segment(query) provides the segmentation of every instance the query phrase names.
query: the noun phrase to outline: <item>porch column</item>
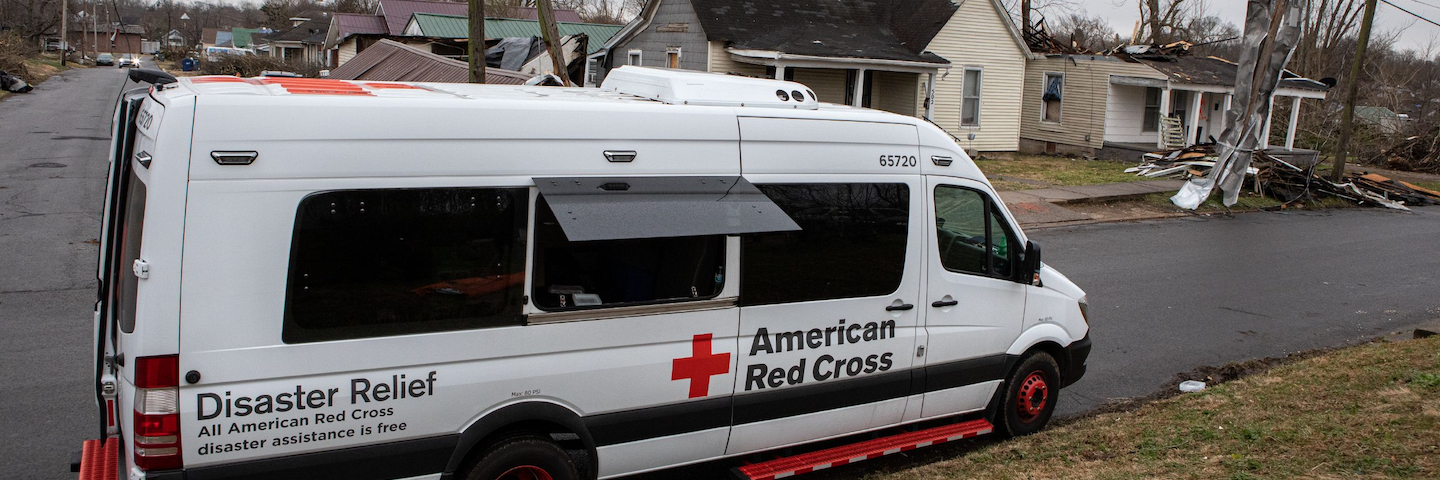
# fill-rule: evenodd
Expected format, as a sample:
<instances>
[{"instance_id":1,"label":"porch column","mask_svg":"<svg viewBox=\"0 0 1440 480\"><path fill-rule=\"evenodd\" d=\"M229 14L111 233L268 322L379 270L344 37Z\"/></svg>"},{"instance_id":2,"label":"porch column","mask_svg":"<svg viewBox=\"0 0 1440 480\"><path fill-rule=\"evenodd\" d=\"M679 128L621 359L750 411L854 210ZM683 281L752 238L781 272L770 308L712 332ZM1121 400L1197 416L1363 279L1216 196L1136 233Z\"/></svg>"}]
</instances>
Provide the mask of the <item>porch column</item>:
<instances>
[{"instance_id":1,"label":"porch column","mask_svg":"<svg viewBox=\"0 0 1440 480\"><path fill-rule=\"evenodd\" d=\"M936 74L932 72L928 74L925 92L924 107L924 118L933 122L934 99L935 87L934 83Z\"/></svg>"},{"instance_id":2,"label":"porch column","mask_svg":"<svg viewBox=\"0 0 1440 480\"><path fill-rule=\"evenodd\" d=\"M1232 105L1233 95L1231 92L1224 95L1222 107L1223 112L1222 125L1226 128L1228 128L1230 119L1229 116Z\"/></svg>"},{"instance_id":3,"label":"porch column","mask_svg":"<svg viewBox=\"0 0 1440 480\"><path fill-rule=\"evenodd\" d=\"M1202 98L1205 93L1198 91L1191 91L1191 105L1190 105L1186 121L1186 137L1183 143L1188 146L1197 143L1196 135L1198 130L1199 114L1203 107Z\"/></svg>"},{"instance_id":4,"label":"porch column","mask_svg":"<svg viewBox=\"0 0 1440 480\"><path fill-rule=\"evenodd\" d=\"M1285 143L1285 147L1288 151L1294 148L1294 139L1296 134L1299 117L1299 112L1302 100L1301 96L1292 97L1292 103L1286 137Z\"/></svg>"},{"instance_id":5,"label":"porch column","mask_svg":"<svg viewBox=\"0 0 1440 480\"><path fill-rule=\"evenodd\" d=\"M1171 90L1167 87L1162 89L1160 101L1160 115L1162 119L1171 115ZM1157 147L1161 149L1165 149L1164 135L1165 133L1163 120L1156 125L1157 137Z\"/></svg>"},{"instance_id":6,"label":"porch column","mask_svg":"<svg viewBox=\"0 0 1440 480\"><path fill-rule=\"evenodd\" d=\"M855 69L856 73L853 95L853 101L852 106L860 107L863 103L862 99L863 95L866 69L863 68Z\"/></svg>"},{"instance_id":7,"label":"porch column","mask_svg":"<svg viewBox=\"0 0 1440 480\"><path fill-rule=\"evenodd\" d=\"M1274 109L1274 95L1272 94L1268 102L1269 106L1262 130L1260 142L1262 149L1267 149L1271 146L1269 140Z\"/></svg>"},{"instance_id":8,"label":"porch column","mask_svg":"<svg viewBox=\"0 0 1440 480\"><path fill-rule=\"evenodd\" d=\"M781 80L783 81L785 78L785 64L777 62L775 66L775 74L774 79Z\"/></svg>"}]
</instances>

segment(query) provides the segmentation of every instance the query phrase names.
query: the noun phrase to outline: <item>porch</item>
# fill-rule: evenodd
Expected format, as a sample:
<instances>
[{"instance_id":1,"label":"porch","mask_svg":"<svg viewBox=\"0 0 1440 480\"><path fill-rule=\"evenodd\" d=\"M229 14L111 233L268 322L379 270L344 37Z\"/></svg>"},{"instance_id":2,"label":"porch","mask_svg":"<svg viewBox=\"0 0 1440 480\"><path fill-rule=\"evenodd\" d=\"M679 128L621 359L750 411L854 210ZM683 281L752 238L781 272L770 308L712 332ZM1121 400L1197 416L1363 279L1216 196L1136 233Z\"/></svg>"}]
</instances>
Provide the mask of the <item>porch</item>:
<instances>
[{"instance_id":1,"label":"porch","mask_svg":"<svg viewBox=\"0 0 1440 480\"><path fill-rule=\"evenodd\" d=\"M1105 148L1121 148L1125 145L1146 145L1146 151L1212 142L1222 134L1234 95L1232 86L1181 83L1156 79L1120 76L1110 77L1105 136ZM1276 98L1282 98L1280 104L1289 115L1282 149L1276 149L1272 152L1314 152L1294 147L1300 109L1305 99L1324 100L1326 91L1283 85L1270 98L1270 108L1260 136L1260 148L1271 149L1271 127L1276 110ZM1167 122L1172 130L1167 132Z\"/></svg>"},{"instance_id":2,"label":"porch","mask_svg":"<svg viewBox=\"0 0 1440 480\"><path fill-rule=\"evenodd\" d=\"M877 109L905 115L932 119L935 75L942 69L949 68L949 62L943 63L857 58L841 58L795 55L766 51L762 52L733 49L729 51L732 61L765 67L767 77L801 83L810 88L818 100L822 102Z\"/></svg>"},{"instance_id":3,"label":"porch","mask_svg":"<svg viewBox=\"0 0 1440 480\"><path fill-rule=\"evenodd\" d=\"M1105 141L1101 149L1096 152L1096 158L1106 160L1112 160L1132 162L1140 160L1144 154L1159 150L1158 145L1147 143L1130 143ZM1277 158L1304 168L1319 163L1319 150L1294 148L1274 147L1266 147L1266 153Z\"/></svg>"}]
</instances>

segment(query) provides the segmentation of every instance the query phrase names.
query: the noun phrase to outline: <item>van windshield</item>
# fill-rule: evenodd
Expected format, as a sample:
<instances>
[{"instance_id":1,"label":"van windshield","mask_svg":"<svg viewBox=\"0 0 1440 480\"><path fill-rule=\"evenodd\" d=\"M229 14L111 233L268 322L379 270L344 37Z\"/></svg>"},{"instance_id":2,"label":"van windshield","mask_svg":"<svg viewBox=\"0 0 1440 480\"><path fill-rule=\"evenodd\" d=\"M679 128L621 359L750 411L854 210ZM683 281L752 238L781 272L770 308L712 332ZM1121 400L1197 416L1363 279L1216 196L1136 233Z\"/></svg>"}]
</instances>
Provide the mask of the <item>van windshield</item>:
<instances>
[{"instance_id":1,"label":"van windshield","mask_svg":"<svg viewBox=\"0 0 1440 480\"><path fill-rule=\"evenodd\" d=\"M145 183L141 181L135 173L131 172L125 190L123 217L120 229L119 263L114 266L114 271L117 278L112 283L115 287L113 308L122 332L129 333L134 331L138 279L132 271L132 265L140 256L147 190Z\"/></svg>"}]
</instances>

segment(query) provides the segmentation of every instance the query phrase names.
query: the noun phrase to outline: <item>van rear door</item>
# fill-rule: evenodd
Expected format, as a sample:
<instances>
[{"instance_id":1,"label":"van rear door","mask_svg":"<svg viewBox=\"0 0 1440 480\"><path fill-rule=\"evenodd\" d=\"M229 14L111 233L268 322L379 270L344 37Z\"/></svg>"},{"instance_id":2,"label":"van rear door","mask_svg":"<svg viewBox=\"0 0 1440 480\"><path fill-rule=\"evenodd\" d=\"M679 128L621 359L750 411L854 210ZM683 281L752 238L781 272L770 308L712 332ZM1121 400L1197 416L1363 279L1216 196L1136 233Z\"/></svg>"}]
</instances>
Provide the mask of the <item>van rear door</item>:
<instances>
[{"instance_id":1,"label":"van rear door","mask_svg":"<svg viewBox=\"0 0 1440 480\"><path fill-rule=\"evenodd\" d=\"M122 256L119 250L122 244L125 209L131 193L128 188L137 129L135 121L148 92L145 87L124 92L118 104L112 123L112 145L108 175L98 255L96 304L94 316L95 388L100 424L100 439L118 433L117 414L113 404L115 392L115 367L109 360L114 353L114 341L115 337L113 305L115 279L126 270L118 261Z\"/></svg>"}]
</instances>

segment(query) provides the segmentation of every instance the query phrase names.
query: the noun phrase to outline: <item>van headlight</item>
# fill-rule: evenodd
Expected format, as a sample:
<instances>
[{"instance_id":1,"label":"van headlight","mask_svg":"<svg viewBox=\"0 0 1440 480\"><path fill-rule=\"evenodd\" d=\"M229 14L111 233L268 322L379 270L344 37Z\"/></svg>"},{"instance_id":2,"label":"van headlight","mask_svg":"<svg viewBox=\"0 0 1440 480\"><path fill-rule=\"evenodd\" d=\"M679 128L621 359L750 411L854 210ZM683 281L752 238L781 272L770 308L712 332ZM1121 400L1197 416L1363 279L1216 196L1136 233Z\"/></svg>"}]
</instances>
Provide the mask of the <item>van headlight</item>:
<instances>
[{"instance_id":1,"label":"van headlight","mask_svg":"<svg viewBox=\"0 0 1440 480\"><path fill-rule=\"evenodd\" d=\"M1078 303L1082 317L1087 325L1089 325L1088 312L1089 309L1088 296L1082 296L1078 301Z\"/></svg>"}]
</instances>

